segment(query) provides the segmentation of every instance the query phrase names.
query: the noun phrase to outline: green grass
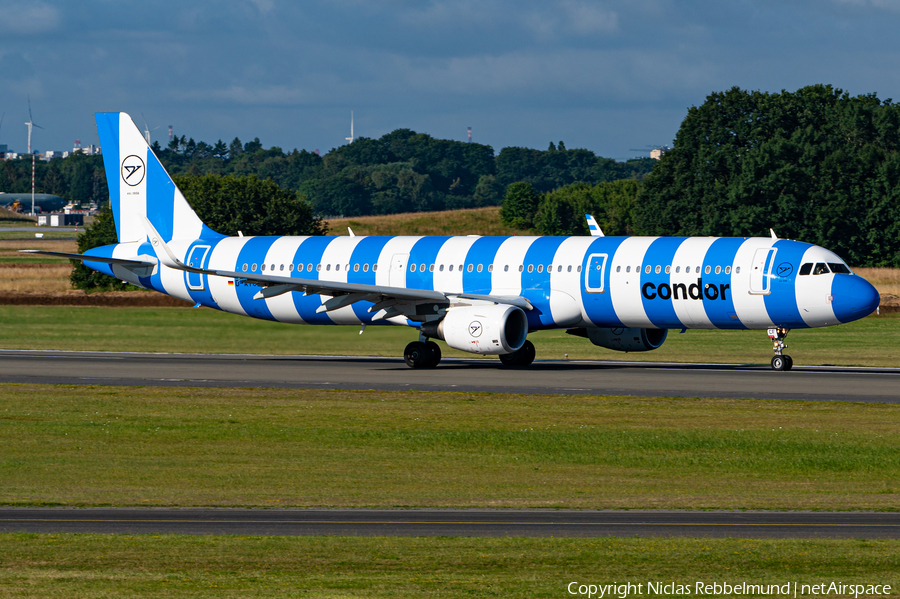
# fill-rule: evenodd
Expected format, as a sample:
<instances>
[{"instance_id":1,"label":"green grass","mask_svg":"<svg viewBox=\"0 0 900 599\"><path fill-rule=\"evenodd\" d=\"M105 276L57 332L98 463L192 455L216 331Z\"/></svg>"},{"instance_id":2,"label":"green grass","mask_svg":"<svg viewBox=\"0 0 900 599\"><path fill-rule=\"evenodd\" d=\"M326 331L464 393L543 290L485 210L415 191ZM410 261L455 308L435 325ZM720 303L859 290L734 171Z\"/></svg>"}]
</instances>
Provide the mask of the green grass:
<instances>
[{"instance_id":1,"label":"green grass","mask_svg":"<svg viewBox=\"0 0 900 599\"><path fill-rule=\"evenodd\" d=\"M92 387L7 384L0 386L0 440L0 505L303 506L532 507L627 508L896 509L900 498L900 405L708 399L632 398L322 390Z\"/></svg>"},{"instance_id":2,"label":"green grass","mask_svg":"<svg viewBox=\"0 0 900 599\"><path fill-rule=\"evenodd\" d=\"M696 583L809 584L830 583L891 585L893 594L900 585L900 544L896 541L691 539L423 538L178 536L174 535L50 535L0 534L0 594L9 598L80 597L306 597L317 598L398 597L568 597L567 585L574 581L585 584L640 583L646 597L647 581L689 585L692 595L697 594Z\"/></svg>"},{"instance_id":3,"label":"green grass","mask_svg":"<svg viewBox=\"0 0 900 599\"><path fill-rule=\"evenodd\" d=\"M36 233L43 233L42 239L76 239L82 227L79 228L79 232L62 230L53 230L52 228L35 226L33 232L29 231L5 231L0 227L0 240L33 239L34 241ZM17 224L11 224L10 227L29 226L31 223L22 223L21 225Z\"/></svg>"},{"instance_id":4,"label":"green grass","mask_svg":"<svg viewBox=\"0 0 900 599\"><path fill-rule=\"evenodd\" d=\"M236 353L400 356L405 344L417 338L415 330L406 327L372 326L361 336L357 327L291 325L257 320L207 309L173 308L115 308L47 306L0 306L0 348L208 353ZM771 344L764 331L715 331L691 330L682 335L674 329L661 349L650 352L624 354L594 346L586 339L570 336L561 331L538 332L528 336L536 345L538 359L584 359L767 364L772 357ZM821 329L792 331L787 338L796 365L820 365L825 364L900 367L900 312L869 317L853 323ZM471 357L475 355L451 350L441 342L445 356Z\"/></svg>"}]
</instances>

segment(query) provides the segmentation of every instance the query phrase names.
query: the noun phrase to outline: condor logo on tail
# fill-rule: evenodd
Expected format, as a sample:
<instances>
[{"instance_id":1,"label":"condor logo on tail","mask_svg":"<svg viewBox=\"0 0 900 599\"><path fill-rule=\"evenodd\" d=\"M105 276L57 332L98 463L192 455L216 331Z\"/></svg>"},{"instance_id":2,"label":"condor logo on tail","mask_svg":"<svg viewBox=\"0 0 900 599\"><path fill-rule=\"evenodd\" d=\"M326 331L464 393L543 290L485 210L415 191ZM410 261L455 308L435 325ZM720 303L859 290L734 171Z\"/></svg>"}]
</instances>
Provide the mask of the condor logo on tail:
<instances>
[{"instance_id":1,"label":"condor logo on tail","mask_svg":"<svg viewBox=\"0 0 900 599\"><path fill-rule=\"evenodd\" d=\"M730 284L708 284L704 287L702 278L698 278L696 284L687 285L680 283L672 285L665 283L657 285L651 282L645 283L642 287L642 296L650 301L658 298L663 300L680 299L702 300L704 296L709 300L727 300L726 291L730 288Z\"/></svg>"}]
</instances>

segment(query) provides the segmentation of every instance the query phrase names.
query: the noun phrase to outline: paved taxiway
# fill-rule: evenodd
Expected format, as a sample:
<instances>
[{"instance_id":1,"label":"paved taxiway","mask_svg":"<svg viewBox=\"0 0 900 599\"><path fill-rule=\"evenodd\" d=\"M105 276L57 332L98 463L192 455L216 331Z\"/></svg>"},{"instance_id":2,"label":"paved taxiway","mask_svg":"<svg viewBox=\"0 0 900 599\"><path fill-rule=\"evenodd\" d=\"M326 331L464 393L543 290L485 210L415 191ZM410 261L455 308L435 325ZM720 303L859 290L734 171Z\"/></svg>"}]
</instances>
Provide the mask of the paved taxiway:
<instances>
[{"instance_id":1,"label":"paved taxiway","mask_svg":"<svg viewBox=\"0 0 900 599\"><path fill-rule=\"evenodd\" d=\"M397 536L536 536L586 537L597 536L780 538L900 538L900 514L861 512L745 512L517 510L386 510L330 509L276 510L229 509L99 508L74 509L46 508L1 508L0 513L0 532L135 534L220 534L289 536L304 535Z\"/></svg>"},{"instance_id":2,"label":"paved taxiway","mask_svg":"<svg viewBox=\"0 0 900 599\"><path fill-rule=\"evenodd\" d=\"M505 392L532 394L606 394L615 395L830 400L900 403L900 369L817 367L796 366L791 372L775 372L767 365L722 365L581 361L538 361L526 369L502 368L497 360L471 359L445 359L437 369L412 370L399 358L121 353L0 350L0 382L121 385L262 387Z\"/></svg>"}]
</instances>

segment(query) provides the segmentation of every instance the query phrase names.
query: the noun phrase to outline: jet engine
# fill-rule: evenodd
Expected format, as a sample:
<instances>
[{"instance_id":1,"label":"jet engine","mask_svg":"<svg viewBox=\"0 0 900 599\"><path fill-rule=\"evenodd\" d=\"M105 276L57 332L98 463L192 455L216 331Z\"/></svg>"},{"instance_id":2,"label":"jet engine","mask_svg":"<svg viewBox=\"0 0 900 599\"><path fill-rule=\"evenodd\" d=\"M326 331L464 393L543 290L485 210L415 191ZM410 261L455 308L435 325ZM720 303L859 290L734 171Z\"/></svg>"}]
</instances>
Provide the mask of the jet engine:
<instances>
[{"instance_id":1,"label":"jet engine","mask_svg":"<svg viewBox=\"0 0 900 599\"><path fill-rule=\"evenodd\" d=\"M522 309L513 305L493 305L452 307L448 309L445 317L437 323L427 323L422 326L422 331L426 336L442 339L452 348L472 353L487 355L509 354L521 348L525 342L528 331L527 317Z\"/></svg>"},{"instance_id":2,"label":"jet engine","mask_svg":"<svg viewBox=\"0 0 900 599\"><path fill-rule=\"evenodd\" d=\"M589 328L569 329L567 333L587 338L595 345L616 351L631 352L649 351L659 348L664 342L667 336L667 329L625 328L609 328L587 327Z\"/></svg>"}]
</instances>

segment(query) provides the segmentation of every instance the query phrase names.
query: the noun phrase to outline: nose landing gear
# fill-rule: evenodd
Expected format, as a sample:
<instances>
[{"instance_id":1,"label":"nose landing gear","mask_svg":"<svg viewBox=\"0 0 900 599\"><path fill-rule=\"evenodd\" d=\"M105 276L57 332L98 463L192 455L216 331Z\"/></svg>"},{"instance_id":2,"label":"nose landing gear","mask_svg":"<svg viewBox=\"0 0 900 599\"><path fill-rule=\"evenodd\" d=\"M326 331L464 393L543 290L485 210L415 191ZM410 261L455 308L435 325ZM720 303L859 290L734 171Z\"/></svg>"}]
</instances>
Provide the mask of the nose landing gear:
<instances>
[{"instance_id":1,"label":"nose landing gear","mask_svg":"<svg viewBox=\"0 0 900 599\"><path fill-rule=\"evenodd\" d=\"M771 365L772 369L778 371L788 371L792 369L793 361L791 357L783 354L783 350L788 347L784 342L789 330L784 328L779 327L767 329L769 338L773 340L773 349L776 355L772 358Z\"/></svg>"}]
</instances>

